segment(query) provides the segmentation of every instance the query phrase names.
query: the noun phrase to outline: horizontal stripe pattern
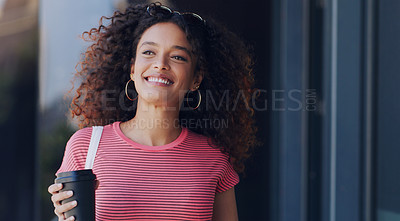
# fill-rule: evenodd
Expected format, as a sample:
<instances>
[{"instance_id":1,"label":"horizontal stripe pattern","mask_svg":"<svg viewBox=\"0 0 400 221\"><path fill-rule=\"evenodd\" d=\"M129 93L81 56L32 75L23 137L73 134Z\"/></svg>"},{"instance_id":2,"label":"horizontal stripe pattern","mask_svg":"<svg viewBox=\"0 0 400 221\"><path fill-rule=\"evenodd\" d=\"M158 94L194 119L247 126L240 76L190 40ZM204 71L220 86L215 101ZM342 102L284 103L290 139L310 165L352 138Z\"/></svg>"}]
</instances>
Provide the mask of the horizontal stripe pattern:
<instances>
[{"instance_id":1,"label":"horizontal stripe pattern","mask_svg":"<svg viewBox=\"0 0 400 221\"><path fill-rule=\"evenodd\" d=\"M181 134L173 143L155 147L138 144L126 137L121 131L119 126L120 122L116 122L105 126L93 166L93 170L100 183L99 187L96 191L96 221L115 220L211 220L215 194L230 189L239 182L239 177L229 162L229 156L210 146L207 137L195 133L184 127ZM62 164L57 173L67 171L84 169L92 128L88 127L77 131L70 139L67 144Z\"/></svg>"}]
</instances>

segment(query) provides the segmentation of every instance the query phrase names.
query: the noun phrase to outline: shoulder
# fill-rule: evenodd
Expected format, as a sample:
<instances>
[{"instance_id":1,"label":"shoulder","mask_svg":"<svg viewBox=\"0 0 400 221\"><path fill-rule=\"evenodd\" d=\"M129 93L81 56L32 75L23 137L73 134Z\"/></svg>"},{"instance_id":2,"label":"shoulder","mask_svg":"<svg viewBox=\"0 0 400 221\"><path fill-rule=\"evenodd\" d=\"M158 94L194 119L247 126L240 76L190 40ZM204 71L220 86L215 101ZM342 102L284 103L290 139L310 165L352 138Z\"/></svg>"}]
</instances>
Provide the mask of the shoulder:
<instances>
[{"instance_id":1,"label":"shoulder","mask_svg":"<svg viewBox=\"0 0 400 221\"><path fill-rule=\"evenodd\" d=\"M63 159L62 164L57 173L61 172L77 170L84 169L86 157L87 152L91 137L92 127L87 127L89 128L84 128L77 131L70 137L66 145Z\"/></svg>"},{"instance_id":2,"label":"shoulder","mask_svg":"<svg viewBox=\"0 0 400 221\"><path fill-rule=\"evenodd\" d=\"M66 145L65 151L65 155L68 156L75 158L85 158L88 148L91 139L92 127L86 127L75 132L69 139Z\"/></svg>"},{"instance_id":3,"label":"shoulder","mask_svg":"<svg viewBox=\"0 0 400 221\"><path fill-rule=\"evenodd\" d=\"M86 149L87 149L90 143L91 138L93 130L93 127L89 126L90 127L87 127L80 129L73 134L69 139L67 143L67 147L70 146L70 147L79 148L86 147ZM113 126L113 124L110 124L103 126L103 130L102 134L108 133L112 130Z\"/></svg>"},{"instance_id":4,"label":"shoulder","mask_svg":"<svg viewBox=\"0 0 400 221\"><path fill-rule=\"evenodd\" d=\"M67 147L69 145L78 145L84 143L90 142L91 135L92 131L92 127L88 127L80 129L73 134L70 138L67 143Z\"/></svg>"},{"instance_id":5,"label":"shoulder","mask_svg":"<svg viewBox=\"0 0 400 221\"><path fill-rule=\"evenodd\" d=\"M203 142L207 140L209 138L207 137L206 136L193 131L191 129L187 128L185 128L187 131L187 138L191 140L199 141L203 141Z\"/></svg>"},{"instance_id":6,"label":"shoulder","mask_svg":"<svg viewBox=\"0 0 400 221\"><path fill-rule=\"evenodd\" d=\"M222 148L216 145L212 140L212 138L195 132L188 129L188 134L186 139L185 140L187 145L191 147L196 147L196 152L200 151L203 157L213 157L209 159L211 160L212 159L224 164L229 158L229 154L225 153L222 152Z\"/></svg>"},{"instance_id":7,"label":"shoulder","mask_svg":"<svg viewBox=\"0 0 400 221\"><path fill-rule=\"evenodd\" d=\"M204 149L204 148L209 149L219 150L220 149L216 146L212 144L212 142L211 138L206 136L202 134L197 133L189 129L187 129L187 136L185 140L192 145L196 146L196 147Z\"/></svg>"},{"instance_id":8,"label":"shoulder","mask_svg":"<svg viewBox=\"0 0 400 221\"><path fill-rule=\"evenodd\" d=\"M93 128L91 127L87 127L78 130L70 137L66 145L62 164L60 168L56 173L62 172L76 170L84 169L88 150L91 139ZM112 125L107 125L103 129L108 128Z\"/></svg>"},{"instance_id":9,"label":"shoulder","mask_svg":"<svg viewBox=\"0 0 400 221\"><path fill-rule=\"evenodd\" d=\"M198 158L201 158L200 162L208 162L213 168L213 174L217 177L217 182L216 193L224 192L229 189L235 186L240 180L238 173L235 170L231 162L229 153L222 152L222 148L213 143L209 137L191 131L188 135L188 140L191 142L187 144L192 147L196 146L195 150Z\"/></svg>"}]
</instances>

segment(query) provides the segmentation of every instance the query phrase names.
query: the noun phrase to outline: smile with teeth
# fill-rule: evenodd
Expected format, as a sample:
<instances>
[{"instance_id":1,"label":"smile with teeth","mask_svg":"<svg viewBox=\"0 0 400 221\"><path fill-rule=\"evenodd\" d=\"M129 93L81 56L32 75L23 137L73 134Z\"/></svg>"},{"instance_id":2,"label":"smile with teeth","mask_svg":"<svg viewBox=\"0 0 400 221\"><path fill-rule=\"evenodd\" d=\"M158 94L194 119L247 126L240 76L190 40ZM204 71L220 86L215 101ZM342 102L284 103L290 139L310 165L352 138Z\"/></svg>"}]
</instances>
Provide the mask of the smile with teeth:
<instances>
[{"instance_id":1,"label":"smile with teeth","mask_svg":"<svg viewBox=\"0 0 400 221\"><path fill-rule=\"evenodd\" d=\"M146 80L150 82L155 82L162 83L166 85L169 85L174 83L170 81L171 80L155 77L147 77Z\"/></svg>"}]
</instances>

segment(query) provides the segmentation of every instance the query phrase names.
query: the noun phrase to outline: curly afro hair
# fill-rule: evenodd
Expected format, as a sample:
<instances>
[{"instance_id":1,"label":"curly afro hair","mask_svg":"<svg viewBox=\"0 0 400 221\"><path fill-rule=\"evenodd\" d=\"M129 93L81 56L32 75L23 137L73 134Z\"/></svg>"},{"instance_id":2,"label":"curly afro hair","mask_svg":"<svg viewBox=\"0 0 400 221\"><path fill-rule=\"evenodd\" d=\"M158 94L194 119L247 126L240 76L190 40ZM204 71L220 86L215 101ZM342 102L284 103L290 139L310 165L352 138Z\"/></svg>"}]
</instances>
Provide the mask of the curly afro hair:
<instances>
[{"instance_id":1,"label":"curly afro hair","mask_svg":"<svg viewBox=\"0 0 400 221\"><path fill-rule=\"evenodd\" d=\"M70 110L73 118L78 118L80 128L96 125L104 125L116 121L126 122L136 115L136 102L133 102L126 97L124 92L126 82L130 79L130 68L135 59L137 45L144 31L156 23L165 22L171 22L177 25L184 31L197 59L195 70L195 74L203 74L203 80L199 89L203 100L197 109L181 108L179 115L180 124L200 134L207 136L213 147L219 149L230 156L230 160L235 170L239 173L244 173L244 162L251 156L252 150L258 143L255 135L257 130L254 120L254 111L250 104L251 97L254 91L253 60L249 48L236 35L209 18L201 25L195 25L187 21L177 13L172 13L168 16L150 15L147 11L147 5L130 5L124 12L117 11L110 17L101 17L99 28L94 28L82 34L82 38L87 41L93 42L82 55L76 69L75 77L82 81L72 100ZM161 6L159 2L152 6Z\"/></svg>"}]
</instances>

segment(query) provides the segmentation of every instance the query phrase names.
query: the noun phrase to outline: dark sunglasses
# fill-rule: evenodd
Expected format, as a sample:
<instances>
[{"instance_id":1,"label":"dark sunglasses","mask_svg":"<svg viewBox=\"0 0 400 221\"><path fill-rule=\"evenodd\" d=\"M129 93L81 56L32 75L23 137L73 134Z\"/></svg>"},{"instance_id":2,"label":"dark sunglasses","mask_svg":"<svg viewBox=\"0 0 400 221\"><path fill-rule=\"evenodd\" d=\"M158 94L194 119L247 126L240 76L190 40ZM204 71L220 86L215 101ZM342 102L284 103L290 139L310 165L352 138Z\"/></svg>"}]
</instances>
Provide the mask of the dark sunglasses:
<instances>
[{"instance_id":1,"label":"dark sunglasses","mask_svg":"<svg viewBox=\"0 0 400 221\"><path fill-rule=\"evenodd\" d=\"M194 13L188 12L181 13L177 11L174 11L167 7L162 5L158 5L152 4L147 7L147 13L152 16L159 16L157 15L166 16L170 16L174 14L177 14L181 16L187 22L194 24L198 23L201 24L205 25L206 21L200 16L199 15Z\"/></svg>"}]
</instances>

